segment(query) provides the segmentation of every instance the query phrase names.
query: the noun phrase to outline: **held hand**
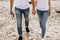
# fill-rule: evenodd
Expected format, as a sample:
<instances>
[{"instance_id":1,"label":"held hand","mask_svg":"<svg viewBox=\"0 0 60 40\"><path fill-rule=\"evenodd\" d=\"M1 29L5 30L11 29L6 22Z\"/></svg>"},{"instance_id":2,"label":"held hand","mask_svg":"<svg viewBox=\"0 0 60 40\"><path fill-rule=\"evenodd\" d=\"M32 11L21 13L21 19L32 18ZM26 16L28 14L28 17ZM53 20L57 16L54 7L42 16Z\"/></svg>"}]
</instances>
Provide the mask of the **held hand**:
<instances>
[{"instance_id":1,"label":"held hand","mask_svg":"<svg viewBox=\"0 0 60 40\"><path fill-rule=\"evenodd\" d=\"M36 10L34 9L32 9L32 14L35 15L36 14Z\"/></svg>"}]
</instances>

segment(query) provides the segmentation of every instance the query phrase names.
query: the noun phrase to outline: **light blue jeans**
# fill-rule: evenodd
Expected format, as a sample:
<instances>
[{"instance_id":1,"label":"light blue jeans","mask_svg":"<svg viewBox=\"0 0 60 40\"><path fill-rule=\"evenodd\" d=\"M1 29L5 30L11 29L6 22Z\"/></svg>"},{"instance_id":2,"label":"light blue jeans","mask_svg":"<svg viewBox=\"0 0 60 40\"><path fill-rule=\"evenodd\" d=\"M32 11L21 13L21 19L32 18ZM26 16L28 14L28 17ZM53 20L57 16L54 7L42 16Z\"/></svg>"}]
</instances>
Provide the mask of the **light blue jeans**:
<instances>
[{"instance_id":1,"label":"light blue jeans","mask_svg":"<svg viewBox=\"0 0 60 40\"><path fill-rule=\"evenodd\" d=\"M45 11L37 10L38 18L39 16L39 21L42 31L42 38L44 38L46 30L46 24L48 17L49 11L47 10Z\"/></svg>"},{"instance_id":2,"label":"light blue jeans","mask_svg":"<svg viewBox=\"0 0 60 40\"><path fill-rule=\"evenodd\" d=\"M17 22L17 26L19 37L21 35L22 37L22 13L24 15L25 21L25 23L26 29L29 25L29 8L25 9L20 9L16 7L15 6L15 10Z\"/></svg>"}]
</instances>

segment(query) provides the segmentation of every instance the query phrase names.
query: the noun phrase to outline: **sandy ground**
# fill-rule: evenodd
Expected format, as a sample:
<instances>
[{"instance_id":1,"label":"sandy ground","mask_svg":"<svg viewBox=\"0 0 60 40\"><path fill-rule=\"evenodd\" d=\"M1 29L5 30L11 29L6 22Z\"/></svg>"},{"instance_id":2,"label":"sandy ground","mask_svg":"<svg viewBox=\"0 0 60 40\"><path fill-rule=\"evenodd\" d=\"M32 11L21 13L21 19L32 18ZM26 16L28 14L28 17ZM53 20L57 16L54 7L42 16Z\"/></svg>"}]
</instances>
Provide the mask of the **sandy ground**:
<instances>
[{"instance_id":1,"label":"sandy ground","mask_svg":"<svg viewBox=\"0 0 60 40\"><path fill-rule=\"evenodd\" d=\"M13 20L11 17L9 13L9 1L0 1L0 40L17 40L18 38L17 28L16 21L16 16ZM60 3L59 1L54 2L56 1L52 2L52 5L51 10L52 8L51 12L51 16L48 18L47 25L46 30L47 28L46 35L46 40L60 40L60 13L56 13L55 11L55 7L57 11L58 9L59 11L59 5L60 7L59 3ZM24 25L25 20L24 22L24 15L23 18L23 24L22 22L23 26L23 40L41 40L41 29L39 24L39 20L37 14L34 16L31 14L31 11L30 14L29 18L30 22L29 26L30 32L27 36L27 34L25 30L25 25L24 27L25 23ZM56 5L57 5L58 6L56 6Z\"/></svg>"}]
</instances>

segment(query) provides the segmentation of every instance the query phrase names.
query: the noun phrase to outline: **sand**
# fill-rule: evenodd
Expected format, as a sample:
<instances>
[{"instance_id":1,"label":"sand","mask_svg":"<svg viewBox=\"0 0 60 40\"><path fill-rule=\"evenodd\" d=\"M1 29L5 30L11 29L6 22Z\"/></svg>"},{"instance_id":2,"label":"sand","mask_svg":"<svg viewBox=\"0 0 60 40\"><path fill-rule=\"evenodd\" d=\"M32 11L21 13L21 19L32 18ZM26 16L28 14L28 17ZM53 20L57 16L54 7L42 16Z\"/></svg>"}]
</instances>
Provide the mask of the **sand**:
<instances>
[{"instance_id":1,"label":"sand","mask_svg":"<svg viewBox=\"0 0 60 40\"><path fill-rule=\"evenodd\" d=\"M15 16L12 20L10 13L9 15L9 1L0 1L0 40L17 40L18 39L18 35L16 22L16 18ZM52 2L51 9L51 16L49 17L46 25L47 25L46 28L47 32L46 30L46 40L60 40L60 13L56 13L55 9L58 10L60 10L59 7L60 9L60 4L59 6L60 2L60 1L52 1L51 4ZM24 21L25 23L24 19L24 15L23 18L23 23L22 21L23 27L23 40L41 40L41 29L39 24L39 20L37 14L33 16L31 13L31 12L30 10L29 21L30 21L29 26L30 31L28 35L27 34L25 28L25 26Z\"/></svg>"}]
</instances>

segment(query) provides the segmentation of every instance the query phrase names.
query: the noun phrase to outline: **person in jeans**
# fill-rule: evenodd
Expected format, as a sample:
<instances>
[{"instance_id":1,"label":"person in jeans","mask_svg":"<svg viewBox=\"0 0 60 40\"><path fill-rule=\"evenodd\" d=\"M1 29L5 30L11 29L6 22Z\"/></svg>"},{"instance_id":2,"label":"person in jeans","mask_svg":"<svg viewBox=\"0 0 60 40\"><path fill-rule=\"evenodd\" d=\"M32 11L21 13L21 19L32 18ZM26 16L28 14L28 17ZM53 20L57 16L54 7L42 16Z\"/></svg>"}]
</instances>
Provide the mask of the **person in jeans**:
<instances>
[{"instance_id":1,"label":"person in jeans","mask_svg":"<svg viewBox=\"0 0 60 40\"><path fill-rule=\"evenodd\" d=\"M16 15L17 22L17 26L19 37L19 39L17 40L22 40L22 13L24 16L25 20L26 32L29 32L29 26L28 28L29 24L29 13L30 9L29 4L29 0L10 0L10 13L13 17L14 15L12 11L13 3L14 2L15 11ZM32 6L34 2L35 1L31 0L33 2L32 4Z\"/></svg>"},{"instance_id":2,"label":"person in jeans","mask_svg":"<svg viewBox=\"0 0 60 40\"><path fill-rule=\"evenodd\" d=\"M33 11L32 11L34 15L36 12L37 9L37 14L39 19L39 23L42 30L42 40L45 40L45 36L46 28L46 24L48 17L48 15L50 15L49 11L50 9L50 0L37 0L34 2ZM36 9L35 10L35 8L36 8Z\"/></svg>"}]
</instances>

